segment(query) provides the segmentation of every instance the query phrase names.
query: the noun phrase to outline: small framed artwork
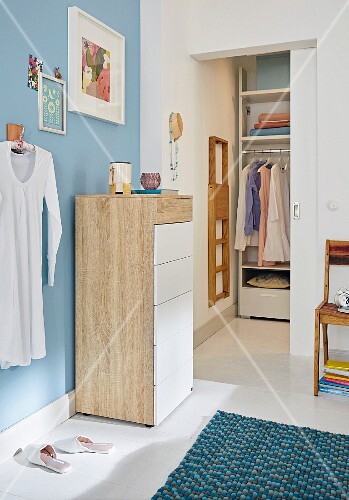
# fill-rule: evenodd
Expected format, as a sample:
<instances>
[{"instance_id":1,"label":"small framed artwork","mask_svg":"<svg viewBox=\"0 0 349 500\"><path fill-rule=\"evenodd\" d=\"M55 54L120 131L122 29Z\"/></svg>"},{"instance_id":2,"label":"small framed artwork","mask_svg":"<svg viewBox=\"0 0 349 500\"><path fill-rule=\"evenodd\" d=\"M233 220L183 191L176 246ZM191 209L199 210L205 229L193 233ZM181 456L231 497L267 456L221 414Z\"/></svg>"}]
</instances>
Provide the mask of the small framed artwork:
<instances>
[{"instance_id":1,"label":"small framed artwork","mask_svg":"<svg viewBox=\"0 0 349 500\"><path fill-rule=\"evenodd\" d=\"M66 134L66 85L65 81L56 78L39 72L38 89L38 99L39 121L39 130L61 134Z\"/></svg>"},{"instance_id":2,"label":"small framed artwork","mask_svg":"<svg viewBox=\"0 0 349 500\"><path fill-rule=\"evenodd\" d=\"M31 54L29 54L28 69L28 81L27 86L32 89L38 91L38 74L43 71L43 61L39 59Z\"/></svg>"},{"instance_id":3,"label":"small framed artwork","mask_svg":"<svg viewBox=\"0 0 349 500\"><path fill-rule=\"evenodd\" d=\"M116 124L125 124L125 37L77 7L68 7L68 45L69 63L68 110L74 112Z\"/></svg>"}]
</instances>

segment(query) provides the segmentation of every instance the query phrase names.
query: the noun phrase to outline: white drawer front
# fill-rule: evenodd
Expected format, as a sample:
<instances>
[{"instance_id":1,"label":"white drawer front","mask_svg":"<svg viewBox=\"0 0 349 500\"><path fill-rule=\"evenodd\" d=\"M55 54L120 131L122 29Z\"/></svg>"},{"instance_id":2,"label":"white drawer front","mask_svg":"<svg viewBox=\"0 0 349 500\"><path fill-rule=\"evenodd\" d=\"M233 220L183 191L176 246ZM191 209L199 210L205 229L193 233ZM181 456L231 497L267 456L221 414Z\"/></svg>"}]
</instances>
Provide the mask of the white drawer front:
<instances>
[{"instance_id":1,"label":"white drawer front","mask_svg":"<svg viewBox=\"0 0 349 500\"><path fill-rule=\"evenodd\" d=\"M193 292L191 291L186 293L154 307L154 345L158 345L165 341L174 335L193 323Z\"/></svg>"},{"instance_id":2,"label":"white drawer front","mask_svg":"<svg viewBox=\"0 0 349 500\"><path fill-rule=\"evenodd\" d=\"M193 255L193 222L185 222L183 223L179 223L155 225L155 233L154 262L155 265L161 264Z\"/></svg>"},{"instance_id":3,"label":"white drawer front","mask_svg":"<svg viewBox=\"0 0 349 500\"><path fill-rule=\"evenodd\" d=\"M154 351L154 385L158 385L160 384L184 365L193 358L193 325L189 325L188 327L173 336L165 342L158 346L155 346Z\"/></svg>"},{"instance_id":4,"label":"white drawer front","mask_svg":"<svg viewBox=\"0 0 349 500\"><path fill-rule=\"evenodd\" d=\"M154 406L155 424L157 425L163 421L191 392L191 388L193 387L193 360L190 360L189 362L159 385L154 387Z\"/></svg>"},{"instance_id":5,"label":"white drawer front","mask_svg":"<svg viewBox=\"0 0 349 500\"><path fill-rule=\"evenodd\" d=\"M186 258L170 262L162 265L154 266L154 305L158 305L187 292L193 289L193 257L188 257Z\"/></svg>"},{"instance_id":6,"label":"white drawer front","mask_svg":"<svg viewBox=\"0 0 349 500\"><path fill-rule=\"evenodd\" d=\"M239 314L243 316L250 316L283 319L290 319L290 289L281 289L243 288L241 291L241 297L239 308Z\"/></svg>"}]
</instances>

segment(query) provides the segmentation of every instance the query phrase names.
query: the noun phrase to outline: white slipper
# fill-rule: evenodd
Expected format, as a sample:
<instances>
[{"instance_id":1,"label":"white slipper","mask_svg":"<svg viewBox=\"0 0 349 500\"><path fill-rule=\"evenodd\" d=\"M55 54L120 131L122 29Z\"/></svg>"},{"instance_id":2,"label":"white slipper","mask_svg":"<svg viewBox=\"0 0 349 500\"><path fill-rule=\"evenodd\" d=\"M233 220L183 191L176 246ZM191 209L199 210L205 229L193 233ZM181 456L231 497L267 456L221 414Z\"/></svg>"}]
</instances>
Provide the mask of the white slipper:
<instances>
[{"instance_id":1,"label":"white slipper","mask_svg":"<svg viewBox=\"0 0 349 500\"><path fill-rule=\"evenodd\" d=\"M27 459L33 464L41 466L49 469L54 471L58 473L63 473L67 472L71 469L71 465L67 462L57 459L56 452L53 446L49 444L35 445L37 444L31 444L26 447L24 451Z\"/></svg>"},{"instance_id":2,"label":"white slipper","mask_svg":"<svg viewBox=\"0 0 349 500\"><path fill-rule=\"evenodd\" d=\"M95 443L88 438L80 435L69 438L55 442L56 447L68 453L80 453L84 452L95 453L109 453L115 446L111 443Z\"/></svg>"}]
</instances>

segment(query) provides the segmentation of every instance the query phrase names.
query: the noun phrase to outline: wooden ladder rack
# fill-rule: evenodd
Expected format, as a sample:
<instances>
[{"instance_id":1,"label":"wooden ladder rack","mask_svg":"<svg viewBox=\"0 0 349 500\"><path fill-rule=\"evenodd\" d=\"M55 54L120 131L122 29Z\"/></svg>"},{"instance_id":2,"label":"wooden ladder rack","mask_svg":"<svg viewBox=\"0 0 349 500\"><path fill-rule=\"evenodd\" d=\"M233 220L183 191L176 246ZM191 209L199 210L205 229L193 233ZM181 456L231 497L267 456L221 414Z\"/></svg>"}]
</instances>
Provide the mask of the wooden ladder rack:
<instances>
[{"instance_id":1,"label":"wooden ladder rack","mask_svg":"<svg viewBox=\"0 0 349 500\"><path fill-rule=\"evenodd\" d=\"M229 247L230 243L229 232L229 227L230 223L229 216L229 195L228 172L228 141L214 136L209 138L209 174L208 197L208 285L209 307L211 307L219 300L230 296L230 256ZM217 144L222 146L222 183L218 185L216 177L216 148ZM216 277L222 271L223 281L223 291L217 295ZM217 267L216 258L216 249L218 245L222 245L222 264ZM217 221L222 221L222 237L217 239L217 232L216 225Z\"/></svg>"}]
</instances>

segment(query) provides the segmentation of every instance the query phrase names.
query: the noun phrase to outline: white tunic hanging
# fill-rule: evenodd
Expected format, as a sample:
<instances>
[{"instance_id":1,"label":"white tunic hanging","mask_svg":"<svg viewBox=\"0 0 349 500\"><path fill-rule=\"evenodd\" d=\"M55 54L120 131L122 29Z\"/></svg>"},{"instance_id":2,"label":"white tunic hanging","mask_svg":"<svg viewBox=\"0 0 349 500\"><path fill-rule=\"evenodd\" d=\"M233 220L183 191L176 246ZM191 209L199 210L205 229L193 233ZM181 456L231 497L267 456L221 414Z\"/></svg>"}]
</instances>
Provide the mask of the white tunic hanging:
<instances>
[{"instance_id":1,"label":"white tunic hanging","mask_svg":"<svg viewBox=\"0 0 349 500\"><path fill-rule=\"evenodd\" d=\"M289 229L289 222L285 222L289 217L289 208L287 213L283 212L289 204L289 186L286 172L281 172L279 165L275 164L271 170L271 174L270 191L266 242L264 250L263 259L267 261L286 262L290 261L290 245L288 237Z\"/></svg>"},{"instance_id":2,"label":"white tunic hanging","mask_svg":"<svg viewBox=\"0 0 349 500\"><path fill-rule=\"evenodd\" d=\"M56 258L62 231L58 198L52 154L36 146L35 151L30 153L17 154L11 151L11 142L1 142L0 147L0 368L7 368L18 365L23 366L29 365L32 359L40 359L46 355L43 310L42 285L42 214L44 197L48 210L48 284L53 287Z\"/></svg>"}]
</instances>

